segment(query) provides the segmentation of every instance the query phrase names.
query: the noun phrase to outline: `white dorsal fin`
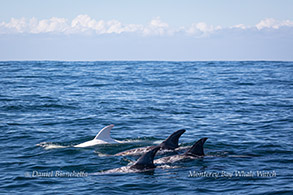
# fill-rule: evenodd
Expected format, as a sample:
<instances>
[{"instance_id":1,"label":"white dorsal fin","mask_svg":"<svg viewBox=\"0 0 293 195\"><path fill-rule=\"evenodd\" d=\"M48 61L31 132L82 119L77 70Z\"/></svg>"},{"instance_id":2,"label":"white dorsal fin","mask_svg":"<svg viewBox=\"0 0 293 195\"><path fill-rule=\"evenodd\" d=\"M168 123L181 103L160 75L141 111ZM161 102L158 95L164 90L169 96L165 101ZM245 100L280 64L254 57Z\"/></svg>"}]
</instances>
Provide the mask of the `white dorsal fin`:
<instances>
[{"instance_id":1,"label":"white dorsal fin","mask_svg":"<svg viewBox=\"0 0 293 195\"><path fill-rule=\"evenodd\" d=\"M111 129L115 126L112 124L110 125L105 127L101 130L99 132L94 139L107 140L112 140L111 136L110 138L110 133Z\"/></svg>"}]
</instances>

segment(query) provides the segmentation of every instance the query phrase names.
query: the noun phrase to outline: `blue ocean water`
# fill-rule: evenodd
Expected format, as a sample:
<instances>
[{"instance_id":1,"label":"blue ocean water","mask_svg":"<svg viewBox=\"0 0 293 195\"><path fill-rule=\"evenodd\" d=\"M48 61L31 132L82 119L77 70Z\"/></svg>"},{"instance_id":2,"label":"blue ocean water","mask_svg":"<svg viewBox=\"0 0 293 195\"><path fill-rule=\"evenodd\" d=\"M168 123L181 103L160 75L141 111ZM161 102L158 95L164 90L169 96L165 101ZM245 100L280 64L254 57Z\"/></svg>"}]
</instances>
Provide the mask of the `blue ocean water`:
<instances>
[{"instance_id":1,"label":"blue ocean water","mask_svg":"<svg viewBox=\"0 0 293 195\"><path fill-rule=\"evenodd\" d=\"M0 193L73 194L106 193L111 194L161 193L180 194L192 193L229 194L292 194L293 188L293 62L269 61L227 61L195 62L139 61L75 62L53 61L0 61L0 174ZM133 157L111 155L129 149L159 143L174 131L184 128L186 132L180 137L180 143L185 146L190 145L202 137L208 137L205 147L206 157L194 160L180 162L165 168L157 168L153 171L142 173L108 174L94 175L90 174L125 166L137 159ZM104 145L88 148L75 148L70 146L93 139L100 129L109 124L115 125L111 132L112 138L130 141L124 144ZM49 148L36 146L41 143Z\"/></svg>"}]
</instances>

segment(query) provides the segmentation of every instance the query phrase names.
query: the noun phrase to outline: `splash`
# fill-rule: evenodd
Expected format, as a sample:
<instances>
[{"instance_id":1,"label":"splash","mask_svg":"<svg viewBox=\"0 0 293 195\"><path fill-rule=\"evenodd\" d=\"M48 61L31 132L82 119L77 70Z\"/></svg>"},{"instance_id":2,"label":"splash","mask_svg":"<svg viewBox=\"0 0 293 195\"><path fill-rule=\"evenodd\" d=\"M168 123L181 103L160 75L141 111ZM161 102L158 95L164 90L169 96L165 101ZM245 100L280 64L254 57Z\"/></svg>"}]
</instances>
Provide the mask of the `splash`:
<instances>
[{"instance_id":1,"label":"splash","mask_svg":"<svg viewBox=\"0 0 293 195\"><path fill-rule=\"evenodd\" d=\"M38 144L35 145L41 147L42 147L46 150L52 149L67 148L71 146L65 146L58 144L50 142L42 142Z\"/></svg>"}]
</instances>

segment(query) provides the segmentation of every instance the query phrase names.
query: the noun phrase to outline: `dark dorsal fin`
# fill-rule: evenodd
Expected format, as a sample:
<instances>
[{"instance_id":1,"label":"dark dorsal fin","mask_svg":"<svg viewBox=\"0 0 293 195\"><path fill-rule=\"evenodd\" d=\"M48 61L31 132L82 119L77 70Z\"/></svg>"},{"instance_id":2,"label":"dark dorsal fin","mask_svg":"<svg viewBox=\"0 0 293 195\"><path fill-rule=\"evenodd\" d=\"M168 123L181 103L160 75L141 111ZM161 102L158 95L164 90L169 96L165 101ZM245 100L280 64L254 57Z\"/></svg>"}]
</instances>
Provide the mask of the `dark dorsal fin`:
<instances>
[{"instance_id":1,"label":"dark dorsal fin","mask_svg":"<svg viewBox=\"0 0 293 195\"><path fill-rule=\"evenodd\" d=\"M203 138L199 140L198 140L190 149L183 154L187 155L200 156L204 156L204 152L203 147L204 144L208 138Z\"/></svg>"},{"instance_id":2,"label":"dark dorsal fin","mask_svg":"<svg viewBox=\"0 0 293 195\"><path fill-rule=\"evenodd\" d=\"M160 148L160 146L154 146L152 149L144 154L137 160L135 164L130 167L131 168L140 169L155 168L155 165L153 163L154 157L157 152Z\"/></svg>"},{"instance_id":3,"label":"dark dorsal fin","mask_svg":"<svg viewBox=\"0 0 293 195\"><path fill-rule=\"evenodd\" d=\"M160 144L161 148L164 149L168 149L173 150L178 147L178 143L180 136L187 130L183 129L181 129L177 131L172 134Z\"/></svg>"}]
</instances>

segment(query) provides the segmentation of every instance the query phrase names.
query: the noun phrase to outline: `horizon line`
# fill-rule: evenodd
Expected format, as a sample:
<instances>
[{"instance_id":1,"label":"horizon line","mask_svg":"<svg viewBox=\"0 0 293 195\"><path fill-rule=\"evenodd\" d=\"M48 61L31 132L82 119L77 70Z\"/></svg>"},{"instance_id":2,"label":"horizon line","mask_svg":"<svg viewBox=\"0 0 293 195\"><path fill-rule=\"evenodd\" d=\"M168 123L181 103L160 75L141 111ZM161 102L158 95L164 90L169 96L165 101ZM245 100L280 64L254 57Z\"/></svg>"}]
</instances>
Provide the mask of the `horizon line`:
<instances>
[{"instance_id":1,"label":"horizon line","mask_svg":"<svg viewBox=\"0 0 293 195\"><path fill-rule=\"evenodd\" d=\"M275 62L293 62L293 60L289 60L273 59L247 59L227 60L224 59L218 60L213 59L209 60L169 60L163 59L165 60L149 59L145 60L141 59L136 60L130 59L129 60L125 59L118 59L108 60L110 59L104 60L61 60L41 59L35 59L29 60L31 59L12 60L1 60L0 58L0 62L10 62L14 61L15 62L26 61L37 62L41 61L54 62L133 62L137 61L142 62L212 62L238 62L243 61L260 62L264 61Z\"/></svg>"}]
</instances>

